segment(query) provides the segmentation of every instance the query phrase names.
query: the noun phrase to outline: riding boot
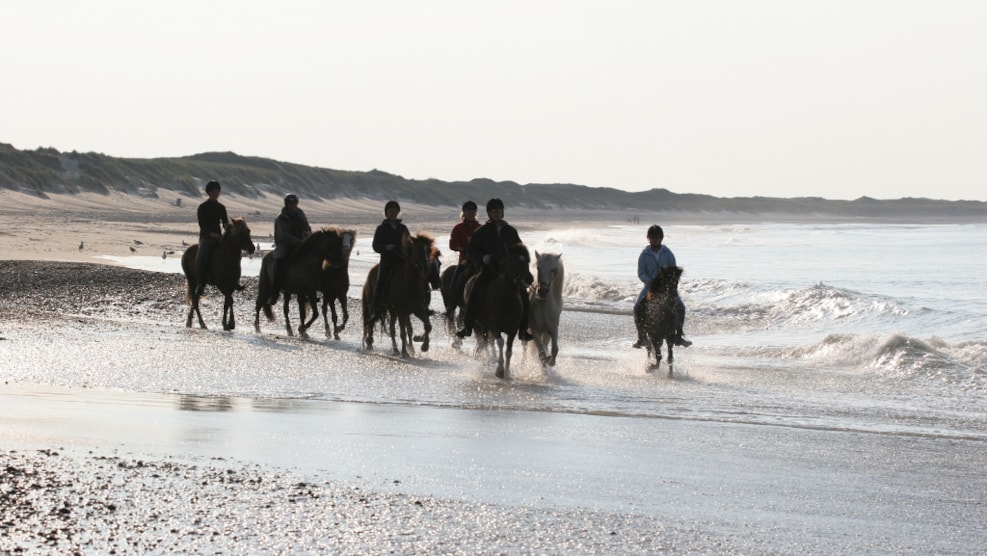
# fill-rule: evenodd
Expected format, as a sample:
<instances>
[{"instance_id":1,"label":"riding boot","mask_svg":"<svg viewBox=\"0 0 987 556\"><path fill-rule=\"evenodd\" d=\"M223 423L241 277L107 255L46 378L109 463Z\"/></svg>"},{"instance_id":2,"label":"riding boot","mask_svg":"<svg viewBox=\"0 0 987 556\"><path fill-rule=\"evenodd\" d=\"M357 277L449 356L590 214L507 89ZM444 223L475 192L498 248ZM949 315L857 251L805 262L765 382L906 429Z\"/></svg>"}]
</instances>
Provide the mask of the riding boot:
<instances>
[{"instance_id":1,"label":"riding boot","mask_svg":"<svg viewBox=\"0 0 987 556\"><path fill-rule=\"evenodd\" d=\"M639 303L634 306L633 312L634 316L634 322L637 332L637 340L632 346L633 348L638 349L642 348L647 344L646 335L644 328L643 303Z\"/></svg>"},{"instance_id":2,"label":"riding boot","mask_svg":"<svg viewBox=\"0 0 987 556\"><path fill-rule=\"evenodd\" d=\"M460 338L464 338L472 335L475 319L475 306L477 302L476 299L479 298L477 289L478 281L474 285L473 291L466 303L464 318L464 325L462 329L456 332L456 336Z\"/></svg>"},{"instance_id":3,"label":"riding boot","mask_svg":"<svg viewBox=\"0 0 987 556\"><path fill-rule=\"evenodd\" d=\"M674 343L676 346L687 347L691 346L692 342L684 337L684 333L680 327L676 332L676 338Z\"/></svg>"}]
</instances>

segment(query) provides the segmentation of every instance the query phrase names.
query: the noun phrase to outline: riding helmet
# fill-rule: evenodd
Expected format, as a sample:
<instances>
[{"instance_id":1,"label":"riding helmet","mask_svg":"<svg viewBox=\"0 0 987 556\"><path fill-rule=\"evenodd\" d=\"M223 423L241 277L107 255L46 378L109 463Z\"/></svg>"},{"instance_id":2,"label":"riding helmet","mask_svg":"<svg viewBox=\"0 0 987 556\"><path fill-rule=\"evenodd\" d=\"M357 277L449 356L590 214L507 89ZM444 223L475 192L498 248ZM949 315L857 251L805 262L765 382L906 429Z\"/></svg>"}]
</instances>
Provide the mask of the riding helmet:
<instances>
[{"instance_id":1,"label":"riding helmet","mask_svg":"<svg viewBox=\"0 0 987 556\"><path fill-rule=\"evenodd\" d=\"M296 194L290 193L284 196L284 203L286 206L291 203L299 203L299 199Z\"/></svg>"},{"instance_id":2,"label":"riding helmet","mask_svg":"<svg viewBox=\"0 0 987 556\"><path fill-rule=\"evenodd\" d=\"M648 239L655 237L656 238L663 239L664 235L663 230L659 225L653 225L648 228L647 235Z\"/></svg>"},{"instance_id":3,"label":"riding helmet","mask_svg":"<svg viewBox=\"0 0 987 556\"><path fill-rule=\"evenodd\" d=\"M467 200L462 206L462 211L473 210L473 211L477 210L478 207L477 207L476 203L471 200Z\"/></svg>"},{"instance_id":4,"label":"riding helmet","mask_svg":"<svg viewBox=\"0 0 987 556\"><path fill-rule=\"evenodd\" d=\"M219 182L215 180L211 180L205 185L205 190L207 194L213 190L213 189L218 190L222 190Z\"/></svg>"},{"instance_id":5,"label":"riding helmet","mask_svg":"<svg viewBox=\"0 0 987 556\"><path fill-rule=\"evenodd\" d=\"M384 211L385 213L392 208L397 210L400 211L400 206L398 202L394 200L389 200L385 205Z\"/></svg>"},{"instance_id":6,"label":"riding helmet","mask_svg":"<svg viewBox=\"0 0 987 556\"><path fill-rule=\"evenodd\" d=\"M498 198L493 198L488 201L486 205L486 209L488 213L496 209L504 210L504 204L502 200Z\"/></svg>"}]
</instances>

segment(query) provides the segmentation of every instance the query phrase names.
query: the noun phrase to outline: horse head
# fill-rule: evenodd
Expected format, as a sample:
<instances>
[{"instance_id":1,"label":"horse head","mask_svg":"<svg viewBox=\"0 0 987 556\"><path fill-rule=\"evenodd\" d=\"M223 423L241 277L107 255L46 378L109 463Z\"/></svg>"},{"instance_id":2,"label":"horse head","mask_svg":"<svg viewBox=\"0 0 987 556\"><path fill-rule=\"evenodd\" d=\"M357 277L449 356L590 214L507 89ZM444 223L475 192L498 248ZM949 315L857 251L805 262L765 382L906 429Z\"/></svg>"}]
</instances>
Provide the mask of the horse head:
<instances>
[{"instance_id":1,"label":"horse head","mask_svg":"<svg viewBox=\"0 0 987 556\"><path fill-rule=\"evenodd\" d=\"M652 281L649 287L650 294L656 296L664 296L672 294L677 294L677 290L680 278L684 268L669 265L661 268Z\"/></svg>"},{"instance_id":2,"label":"horse head","mask_svg":"<svg viewBox=\"0 0 987 556\"><path fill-rule=\"evenodd\" d=\"M234 218L226 229L223 236L223 240L230 242L235 246L239 246L241 250L245 250L249 254L253 254L255 250L255 246L250 235L250 230L244 218Z\"/></svg>"},{"instance_id":3,"label":"horse head","mask_svg":"<svg viewBox=\"0 0 987 556\"><path fill-rule=\"evenodd\" d=\"M344 267L344 235L339 229L329 227L318 230L305 239L292 256L299 259L303 258L308 251L315 251L323 262L323 267L334 268ZM345 257L348 261L348 252Z\"/></svg>"},{"instance_id":4,"label":"horse head","mask_svg":"<svg viewBox=\"0 0 987 556\"><path fill-rule=\"evenodd\" d=\"M563 270L561 260L561 254L538 253L536 250L537 287L535 290L537 296L543 298L548 296L554 283L562 277Z\"/></svg>"},{"instance_id":5,"label":"horse head","mask_svg":"<svg viewBox=\"0 0 987 556\"><path fill-rule=\"evenodd\" d=\"M348 268L348 263L352 252L356 242L356 231L351 229L348 229L340 231L340 235L342 254L342 259L338 268Z\"/></svg>"},{"instance_id":6,"label":"horse head","mask_svg":"<svg viewBox=\"0 0 987 556\"><path fill-rule=\"evenodd\" d=\"M500 272L511 281L520 289L527 289L534 281L534 277L530 271L530 265L531 261L529 252L527 248L522 242L512 247L508 248L506 256L502 258Z\"/></svg>"},{"instance_id":7,"label":"horse head","mask_svg":"<svg viewBox=\"0 0 987 556\"><path fill-rule=\"evenodd\" d=\"M405 261L409 264L425 279L431 283L432 281L431 274L435 272L434 266L438 259L440 253L434 242L434 238L427 234L421 232L414 236L405 236L402 247Z\"/></svg>"}]
</instances>

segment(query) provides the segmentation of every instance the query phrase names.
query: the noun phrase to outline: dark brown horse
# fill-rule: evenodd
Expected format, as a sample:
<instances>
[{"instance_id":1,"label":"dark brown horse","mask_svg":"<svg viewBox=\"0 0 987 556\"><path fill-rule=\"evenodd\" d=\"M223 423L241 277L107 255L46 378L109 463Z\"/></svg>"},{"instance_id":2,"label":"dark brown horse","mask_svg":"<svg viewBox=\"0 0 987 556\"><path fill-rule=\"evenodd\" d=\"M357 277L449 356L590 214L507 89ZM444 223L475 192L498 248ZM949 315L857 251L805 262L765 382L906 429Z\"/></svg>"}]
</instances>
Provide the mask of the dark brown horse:
<instances>
[{"instance_id":1,"label":"dark brown horse","mask_svg":"<svg viewBox=\"0 0 987 556\"><path fill-rule=\"evenodd\" d=\"M389 330L392 342L392 350L395 355L399 354L403 357L410 357L410 351L414 350L412 342L412 329L410 316L415 315L423 322L424 328L421 350L426 353L429 348L429 337L432 327L430 322L428 306L431 294L429 289L432 274L436 274L435 265L440 253L431 236L420 233L415 236L406 236L402 249L404 258L403 262L393 275L382 293L381 305L388 315L390 325ZM373 350L374 332L376 321L374 311L375 304L373 299L378 277L378 264L369 270L363 289L362 305L364 326L363 345L366 350ZM396 322L400 323L401 351L397 349Z\"/></svg>"},{"instance_id":2,"label":"dark brown horse","mask_svg":"<svg viewBox=\"0 0 987 556\"><path fill-rule=\"evenodd\" d=\"M673 374L673 346L678 339L679 324L681 317L679 313L677 289L683 268L673 266L665 266L659 270L649 287L649 291L644 301L644 329L647 335L647 354L649 362L649 372L658 368L662 359L661 346L663 341L667 345L668 355L669 378ZM652 353L655 358L655 363L651 363Z\"/></svg>"},{"instance_id":3,"label":"dark brown horse","mask_svg":"<svg viewBox=\"0 0 987 556\"><path fill-rule=\"evenodd\" d=\"M480 294L481 298L477 298L475 330L478 342L496 340L498 348L498 363L496 375L499 379L509 376L513 342L517 334L523 310L522 296L528 296L527 290L534 280L529 268L531 260L528 249L523 245L518 245L509 249L507 254L501 260L498 273ZM473 277L467 285L466 292L467 301L472 294L471 289L477 277ZM506 352L505 341L501 334L506 335Z\"/></svg>"},{"instance_id":4,"label":"dark brown horse","mask_svg":"<svg viewBox=\"0 0 987 556\"><path fill-rule=\"evenodd\" d=\"M217 287L224 296L223 330L235 330L235 321L233 309L233 291L240 288L242 250L251 255L255 250L246 221L242 218L233 218L219 243L213 250L207 270L206 283ZM182 256L182 267L187 281L186 303L190 305L186 323L187 327L191 328L193 315L197 316L200 327L206 329L199 307L199 299L194 293L198 278L196 274L196 258L198 251L198 244L189 247Z\"/></svg>"},{"instance_id":5,"label":"dark brown horse","mask_svg":"<svg viewBox=\"0 0 987 556\"><path fill-rule=\"evenodd\" d=\"M341 230L342 256L340 265L326 265L323 269L319 290L322 294L322 308L326 337L332 337L336 340L340 340L340 333L344 330L349 318L347 298L350 282L348 268L350 256L356 241L356 230ZM338 324L336 305L337 300L339 304L342 317L342 323ZM331 311L332 327L330 330L329 317Z\"/></svg>"},{"instance_id":6,"label":"dark brown horse","mask_svg":"<svg viewBox=\"0 0 987 556\"><path fill-rule=\"evenodd\" d=\"M321 283L324 266L342 266L342 233L334 228L324 228L313 233L297 246L289 256L278 263L289 265L284 272L284 281L281 285L281 290L284 294L283 309L287 334L293 337L293 332L289 317L291 296L296 294L301 322L297 330L300 336L307 337L307 330L319 315L317 293ZM259 278L258 294L255 306L255 332L260 332L259 316L262 309L268 321L274 321L274 315L271 306L267 304L272 292L275 252L270 252L263 257ZM306 321L306 307L310 308L312 315Z\"/></svg>"}]
</instances>

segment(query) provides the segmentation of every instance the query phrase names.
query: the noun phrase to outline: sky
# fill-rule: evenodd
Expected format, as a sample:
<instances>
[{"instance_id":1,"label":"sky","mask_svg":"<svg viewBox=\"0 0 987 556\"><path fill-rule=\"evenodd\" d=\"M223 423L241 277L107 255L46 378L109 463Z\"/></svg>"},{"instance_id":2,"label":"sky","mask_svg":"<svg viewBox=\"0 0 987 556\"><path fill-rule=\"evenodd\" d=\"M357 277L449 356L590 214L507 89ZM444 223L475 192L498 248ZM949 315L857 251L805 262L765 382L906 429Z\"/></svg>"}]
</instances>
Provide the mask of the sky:
<instances>
[{"instance_id":1,"label":"sky","mask_svg":"<svg viewBox=\"0 0 987 556\"><path fill-rule=\"evenodd\" d=\"M325 168L358 171L376 169L414 179L468 180L476 178L532 183L565 183L639 191L656 188L726 197L820 197L834 199L922 197L987 201L987 3L982 0L777 0L600 0L210 1L10 0L0 5L0 141L26 151L41 147L137 158L184 156L209 151L227 151Z\"/></svg>"}]
</instances>

